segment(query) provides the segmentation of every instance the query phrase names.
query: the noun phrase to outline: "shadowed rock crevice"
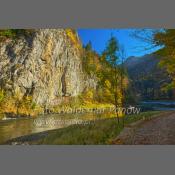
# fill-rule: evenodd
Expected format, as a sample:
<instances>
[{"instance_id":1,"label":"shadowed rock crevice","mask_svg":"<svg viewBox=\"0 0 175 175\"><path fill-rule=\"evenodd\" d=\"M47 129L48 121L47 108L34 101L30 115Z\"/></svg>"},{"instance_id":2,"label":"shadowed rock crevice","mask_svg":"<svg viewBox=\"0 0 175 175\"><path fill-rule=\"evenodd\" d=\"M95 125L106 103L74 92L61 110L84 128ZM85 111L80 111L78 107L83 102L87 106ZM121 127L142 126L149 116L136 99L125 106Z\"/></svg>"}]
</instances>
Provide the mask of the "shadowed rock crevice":
<instances>
[{"instance_id":1,"label":"shadowed rock crevice","mask_svg":"<svg viewBox=\"0 0 175 175\"><path fill-rule=\"evenodd\" d=\"M66 78L65 80L67 69L67 65L64 69L61 79L62 89L62 96L66 96L67 89L66 84Z\"/></svg>"}]
</instances>

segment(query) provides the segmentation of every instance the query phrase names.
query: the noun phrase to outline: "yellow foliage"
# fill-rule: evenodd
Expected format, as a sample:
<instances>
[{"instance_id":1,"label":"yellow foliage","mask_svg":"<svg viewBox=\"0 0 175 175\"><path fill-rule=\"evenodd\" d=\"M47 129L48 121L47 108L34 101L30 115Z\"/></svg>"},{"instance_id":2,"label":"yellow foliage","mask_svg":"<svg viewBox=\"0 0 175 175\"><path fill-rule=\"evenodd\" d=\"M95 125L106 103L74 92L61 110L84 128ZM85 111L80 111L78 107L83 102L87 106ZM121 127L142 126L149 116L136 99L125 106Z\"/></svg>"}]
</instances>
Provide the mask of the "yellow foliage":
<instances>
[{"instance_id":1,"label":"yellow foliage","mask_svg":"<svg viewBox=\"0 0 175 175\"><path fill-rule=\"evenodd\" d=\"M0 90L0 103L4 98L4 90Z\"/></svg>"},{"instance_id":2,"label":"yellow foliage","mask_svg":"<svg viewBox=\"0 0 175 175\"><path fill-rule=\"evenodd\" d=\"M85 94L85 98L89 99L93 99L93 91L92 90L88 90Z\"/></svg>"},{"instance_id":3,"label":"yellow foliage","mask_svg":"<svg viewBox=\"0 0 175 175\"><path fill-rule=\"evenodd\" d=\"M122 99L123 97L120 89L117 89L117 100L118 106L120 106L121 108L122 103Z\"/></svg>"},{"instance_id":4,"label":"yellow foliage","mask_svg":"<svg viewBox=\"0 0 175 175\"><path fill-rule=\"evenodd\" d=\"M0 93L0 113L3 114L7 113L22 116L34 116L40 113L43 109L32 102L32 97L30 96L23 97L18 91L14 94L16 95L9 95L5 94L3 90L1 90Z\"/></svg>"},{"instance_id":5,"label":"yellow foliage","mask_svg":"<svg viewBox=\"0 0 175 175\"><path fill-rule=\"evenodd\" d=\"M78 38L76 34L73 30L74 29L65 29L66 33L69 38L71 42L77 49L81 50L82 48L82 47Z\"/></svg>"},{"instance_id":6,"label":"yellow foliage","mask_svg":"<svg viewBox=\"0 0 175 175\"><path fill-rule=\"evenodd\" d=\"M109 80L105 80L105 84L107 88L111 88L111 84Z\"/></svg>"}]
</instances>

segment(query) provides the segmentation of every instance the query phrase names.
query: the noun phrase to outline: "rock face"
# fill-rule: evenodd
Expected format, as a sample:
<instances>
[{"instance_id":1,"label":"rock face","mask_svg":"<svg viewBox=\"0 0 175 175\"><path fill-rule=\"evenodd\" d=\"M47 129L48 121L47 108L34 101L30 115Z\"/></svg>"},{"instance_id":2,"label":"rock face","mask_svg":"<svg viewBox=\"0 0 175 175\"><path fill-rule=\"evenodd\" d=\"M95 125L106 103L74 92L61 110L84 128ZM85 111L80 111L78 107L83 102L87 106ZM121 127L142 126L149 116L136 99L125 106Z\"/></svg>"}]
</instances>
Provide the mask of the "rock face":
<instances>
[{"instance_id":1,"label":"rock face","mask_svg":"<svg viewBox=\"0 0 175 175\"><path fill-rule=\"evenodd\" d=\"M71 39L67 34L66 29L40 29L35 31L33 35L28 37L21 37L15 40L9 39L4 42L0 44L0 83L1 87L9 92L14 93L19 93L22 95L28 95L32 96L34 101L38 104L48 104L52 103L56 99L58 99L64 96L76 96L82 93L86 87L91 87L95 88L96 84L95 80L89 79L82 70L82 60L81 49L76 46ZM81 44L78 37L75 33L74 36L80 46Z\"/></svg>"}]
</instances>

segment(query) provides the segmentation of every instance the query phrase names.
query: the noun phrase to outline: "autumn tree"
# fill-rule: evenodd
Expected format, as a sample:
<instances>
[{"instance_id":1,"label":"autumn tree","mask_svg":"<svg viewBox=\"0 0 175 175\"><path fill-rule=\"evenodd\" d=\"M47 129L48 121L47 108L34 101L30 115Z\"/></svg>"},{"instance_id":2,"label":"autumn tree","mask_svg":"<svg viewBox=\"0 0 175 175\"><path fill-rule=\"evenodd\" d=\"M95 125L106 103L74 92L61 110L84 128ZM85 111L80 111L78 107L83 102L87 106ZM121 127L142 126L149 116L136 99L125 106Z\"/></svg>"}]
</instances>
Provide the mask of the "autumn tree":
<instances>
[{"instance_id":1,"label":"autumn tree","mask_svg":"<svg viewBox=\"0 0 175 175\"><path fill-rule=\"evenodd\" d=\"M162 56L162 59L160 61L160 66L165 68L167 71L169 75L172 79L172 82L166 86L166 90L175 89L175 29L165 29L167 30L162 30L154 35L154 44L159 46L162 48L156 53Z\"/></svg>"},{"instance_id":2,"label":"autumn tree","mask_svg":"<svg viewBox=\"0 0 175 175\"><path fill-rule=\"evenodd\" d=\"M100 82L98 75L101 70L101 65L100 56L92 49L92 45L90 41L88 44L83 47L83 54L82 63L83 71L84 71L86 76L93 79L98 83ZM96 90L92 88L88 89L86 88L84 91L83 95L86 100L86 96L90 101L97 101L100 99L97 97L97 93L98 89L96 89ZM87 94L91 94L90 96ZM90 97L92 98L89 98Z\"/></svg>"},{"instance_id":3,"label":"autumn tree","mask_svg":"<svg viewBox=\"0 0 175 175\"><path fill-rule=\"evenodd\" d=\"M100 102L105 102L114 104L116 108L122 106L123 106L124 98L124 90L126 86L126 74L125 74L123 65L124 65L125 54L124 53L124 48L120 47L118 42L116 38L115 37L111 37L107 44L106 48L100 57L92 48L91 42L90 42L85 46L84 47L84 56L82 61L83 63L83 68L86 73L92 78L95 78L97 82L97 87L93 94L93 100ZM86 92L83 94L87 94Z\"/></svg>"},{"instance_id":4,"label":"autumn tree","mask_svg":"<svg viewBox=\"0 0 175 175\"><path fill-rule=\"evenodd\" d=\"M140 80L142 81L140 82L146 82L141 86L145 89L140 93L144 93L149 98L155 97L156 99L165 98L171 99L174 98L175 94L175 63L175 29L137 29L131 34L134 38L139 40L145 44L139 49L146 50L152 50L154 51L153 55L157 58L159 59L159 63L157 67L154 71L153 77L150 73L149 78L148 80L148 77L144 77L145 81ZM147 89L148 91L150 85L152 81L153 86L152 87L152 94L147 93ZM146 93L143 92L146 91Z\"/></svg>"},{"instance_id":5,"label":"autumn tree","mask_svg":"<svg viewBox=\"0 0 175 175\"><path fill-rule=\"evenodd\" d=\"M119 44L116 38L112 36L109 40L107 44L107 46L102 56L103 67L102 74L102 81L104 88L104 96L106 96L109 102L113 103L115 105L116 109L122 105L122 96L120 84L121 80L120 77L121 79L120 69L118 63L119 65L119 54L118 56L119 48ZM117 114L118 121L119 123L118 112Z\"/></svg>"}]
</instances>

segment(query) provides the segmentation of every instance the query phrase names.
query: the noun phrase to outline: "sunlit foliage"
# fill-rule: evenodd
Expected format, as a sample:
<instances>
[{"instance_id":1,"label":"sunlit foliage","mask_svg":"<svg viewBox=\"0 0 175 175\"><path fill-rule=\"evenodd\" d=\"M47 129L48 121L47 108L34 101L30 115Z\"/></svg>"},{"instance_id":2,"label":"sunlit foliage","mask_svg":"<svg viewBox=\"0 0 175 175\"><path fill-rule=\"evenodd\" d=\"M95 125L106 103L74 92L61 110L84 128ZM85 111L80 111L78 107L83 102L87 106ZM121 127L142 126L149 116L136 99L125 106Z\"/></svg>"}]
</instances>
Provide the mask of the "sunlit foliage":
<instances>
[{"instance_id":1,"label":"sunlit foliage","mask_svg":"<svg viewBox=\"0 0 175 175\"><path fill-rule=\"evenodd\" d=\"M75 47L76 48L80 51L81 51L82 47L81 45L78 37L75 30L74 29L70 29L69 28L65 29L67 35L71 42Z\"/></svg>"},{"instance_id":2,"label":"sunlit foliage","mask_svg":"<svg viewBox=\"0 0 175 175\"><path fill-rule=\"evenodd\" d=\"M5 40L10 38L14 39L21 36L29 36L33 34L35 30L33 29L1 29L0 32L0 41L5 41Z\"/></svg>"},{"instance_id":3,"label":"sunlit foliage","mask_svg":"<svg viewBox=\"0 0 175 175\"><path fill-rule=\"evenodd\" d=\"M157 54L161 55L162 57L161 61L160 62L160 66L166 68L167 71L170 76L171 76L172 80L171 85L170 83L167 87L167 89L170 89L175 88L175 29L166 29L168 30L164 30L161 32L157 32L159 33L155 34L154 39L155 44L158 45L162 46L163 48L158 51L157 50Z\"/></svg>"}]
</instances>

